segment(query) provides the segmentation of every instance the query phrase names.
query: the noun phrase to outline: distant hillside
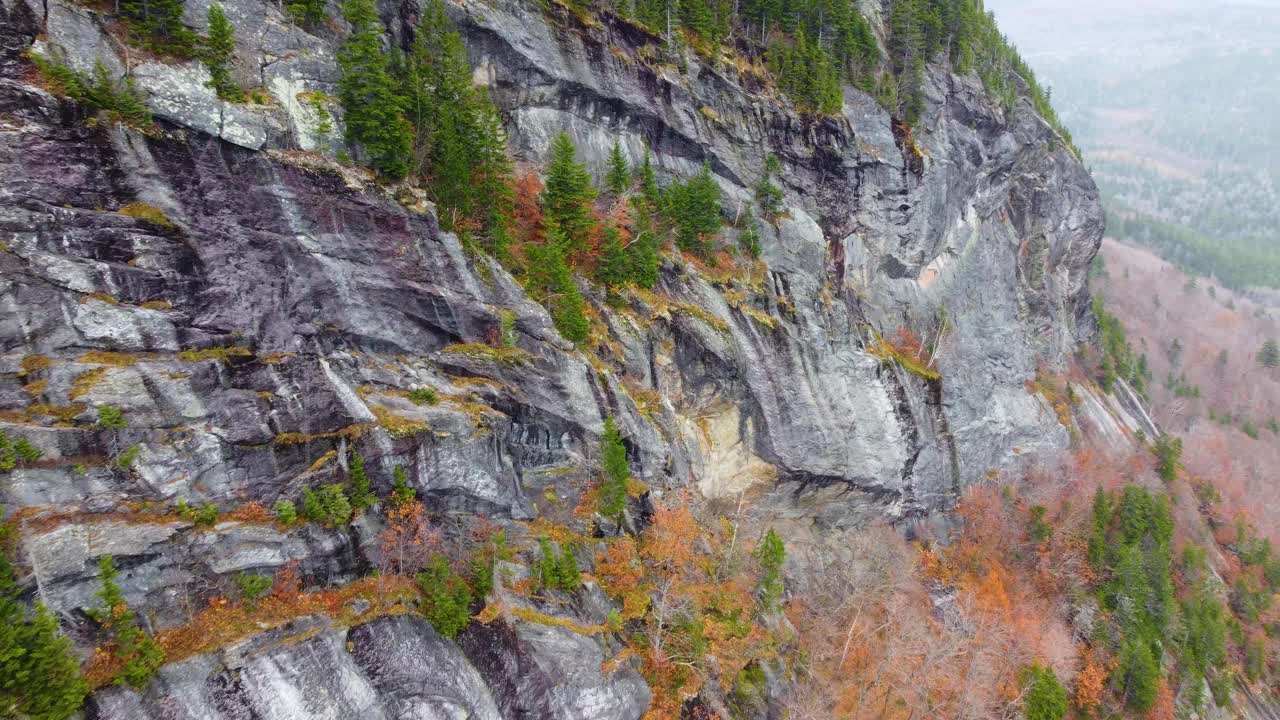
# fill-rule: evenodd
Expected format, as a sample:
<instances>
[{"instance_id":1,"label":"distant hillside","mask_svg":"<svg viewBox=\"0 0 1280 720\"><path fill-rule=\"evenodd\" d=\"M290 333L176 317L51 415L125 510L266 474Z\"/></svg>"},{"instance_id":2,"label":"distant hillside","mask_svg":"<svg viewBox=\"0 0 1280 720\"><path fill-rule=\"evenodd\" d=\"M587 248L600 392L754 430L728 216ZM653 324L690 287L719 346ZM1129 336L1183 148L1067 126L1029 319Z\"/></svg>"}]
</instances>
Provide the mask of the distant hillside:
<instances>
[{"instance_id":1,"label":"distant hillside","mask_svg":"<svg viewBox=\"0 0 1280 720\"><path fill-rule=\"evenodd\" d=\"M1280 224L1280 75L1280 3L1196 3L1144 0L1125 4L1086 3L1085 8L1030 0L997 0L988 4L1013 42L1024 50L1026 59L1053 90L1053 97L1105 196L1110 234L1144 243L1188 270L1214 276L1228 286L1280 286L1280 259L1276 231Z\"/></svg>"},{"instance_id":2,"label":"distant hillside","mask_svg":"<svg viewBox=\"0 0 1280 720\"><path fill-rule=\"evenodd\" d=\"M1280 369L1261 367L1257 356L1266 340L1280 338L1280 308L1263 306L1203 279L1195 281L1149 251L1107 239L1102 246L1102 272L1093 279L1094 290L1105 299L1105 307L1123 323L1134 351L1144 356L1151 375L1145 386L1156 421L1162 430L1181 434L1187 441L1186 461L1191 474L1213 479L1233 512L1244 511L1259 524L1262 531L1280 540L1280 489L1273 481L1274 468L1280 467Z\"/></svg>"}]
</instances>

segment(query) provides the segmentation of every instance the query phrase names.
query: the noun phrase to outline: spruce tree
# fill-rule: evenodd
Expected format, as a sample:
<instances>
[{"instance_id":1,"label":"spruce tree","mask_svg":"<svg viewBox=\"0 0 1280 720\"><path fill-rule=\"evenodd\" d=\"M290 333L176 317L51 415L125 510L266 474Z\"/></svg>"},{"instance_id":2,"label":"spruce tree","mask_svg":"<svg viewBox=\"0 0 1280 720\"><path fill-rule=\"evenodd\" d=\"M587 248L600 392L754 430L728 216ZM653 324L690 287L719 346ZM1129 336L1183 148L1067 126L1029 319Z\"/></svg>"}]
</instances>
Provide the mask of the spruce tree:
<instances>
[{"instance_id":1,"label":"spruce tree","mask_svg":"<svg viewBox=\"0 0 1280 720\"><path fill-rule=\"evenodd\" d=\"M581 573L576 558L568 544L562 544L561 553L555 564L556 586L566 593L571 593L581 587Z\"/></svg>"},{"instance_id":2,"label":"spruce tree","mask_svg":"<svg viewBox=\"0 0 1280 720\"><path fill-rule=\"evenodd\" d=\"M656 209L660 201L660 191L657 184L655 172L651 160L651 151L646 143L641 165L638 171L642 198Z\"/></svg>"},{"instance_id":3,"label":"spruce tree","mask_svg":"<svg viewBox=\"0 0 1280 720\"><path fill-rule=\"evenodd\" d=\"M1052 669L1033 664L1025 673L1024 683L1025 687L1024 705L1026 720L1062 720L1069 709L1069 699L1066 689L1061 685Z\"/></svg>"},{"instance_id":4,"label":"spruce tree","mask_svg":"<svg viewBox=\"0 0 1280 720\"><path fill-rule=\"evenodd\" d=\"M0 530L0 717L15 717L45 720L62 720L71 716L79 709L87 692L87 685L80 675L78 661L69 640L59 635L57 619L48 612L42 604L37 603L33 611L29 611L22 602L14 568L3 549L7 544L6 532Z\"/></svg>"},{"instance_id":5,"label":"spruce tree","mask_svg":"<svg viewBox=\"0 0 1280 720\"><path fill-rule=\"evenodd\" d=\"M585 341L588 336L589 324L585 314L585 303L575 284L566 256L566 243L553 217L549 215L544 218L544 242L530 245L526 250L529 268L525 282L530 294L547 308L557 329L567 339L575 343Z\"/></svg>"},{"instance_id":6,"label":"spruce tree","mask_svg":"<svg viewBox=\"0 0 1280 720\"><path fill-rule=\"evenodd\" d=\"M0 473L6 473L11 472L17 467L17 457L13 445L4 432L0 430Z\"/></svg>"},{"instance_id":7,"label":"spruce tree","mask_svg":"<svg viewBox=\"0 0 1280 720\"><path fill-rule=\"evenodd\" d=\"M762 248L759 228L749 208L745 208L738 222L738 241L740 248L752 258L758 258L762 252Z\"/></svg>"},{"instance_id":8,"label":"spruce tree","mask_svg":"<svg viewBox=\"0 0 1280 720\"><path fill-rule=\"evenodd\" d=\"M389 178L401 179L409 172L412 143L412 126L402 115L400 98L388 71L388 60L382 42L383 27L372 0L346 0L343 6L343 15L352 28L351 34L343 43L338 52L338 62L341 73L338 85L340 99L344 108L347 141L363 146L374 168Z\"/></svg>"},{"instance_id":9,"label":"spruce tree","mask_svg":"<svg viewBox=\"0 0 1280 720\"><path fill-rule=\"evenodd\" d=\"M1264 343L1257 356L1257 360L1263 368L1273 369L1280 366L1280 346L1275 339L1268 339Z\"/></svg>"},{"instance_id":10,"label":"spruce tree","mask_svg":"<svg viewBox=\"0 0 1280 720\"><path fill-rule=\"evenodd\" d=\"M135 613L127 607L121 589L114 579L119 575L111 556L103 556L99 562L102 587L97 596L103 601L103 607L91 609L87 614L109 632L113 645L112 653L124 662L114 680L116 684L127 684L135 689L144 687L159 670L165 659L163 651L137 624Z\"/></svg>"},{"instance_id":11,"label":"spruce tree","mask_svg":"<svg viewBox=\"0 0 1280 720\"><path fill-rule=\"evenodd\" d=\"M568 134L562 130L552 142L546 180L541 200L546 217L554 221L563 235L566 246L566 254L584 251L588 248L588 238L595 225L592 209L596 198L596 191L584 164L575 161L576 149Z\"/></svg>"},{"instance_id":12,"label":"spruce tree","mask_svg":"<svg viewBox=\"0 0 1280 720\"><path fill-rule=\"evenodd\" d=\"M471 68L466 58L460 34L453 30L445 14L443 0L432 0L424 5L411 49L403 64L402 85L406 111L415 129L413 172L430 177L429 189L437 205L442 226L471 240L476 233L483 234L483 247L500 261L506 261L513 205L512 166L506 152L507 136L496 108L484 90L473 86Z\"/></svg>"},{"instance_id":13,"label":"spruce tree","mask_svg":"<svg viewBox=\"0 0 1280 720\"><path fill-rule=\"evenodd\" d=\"M407 477L402 465L398 464L394 467L393 475L392 498L393 505L404 505L414 500L416 496L416 490L410 487L407 482Z\"/></svg>"},{"instance_id":14,"label":"spruce tree","mask_svg":"<svg viewBox=\"0 0 1280 720\"><path fill-rule=\"evenodd\" d=\"M608 162L609 166L607 178L607 184L611 193L616 196L620 196L631 187L632 182L630 169L619 142L615 141L611 149Z\"/></svg>"},{"instance_id":15,"label":"spruce tree","mask_svg":"<svg viewBox=\"0 0 1280 720\"><path fill-rule=\"evenodd\" d=\"M370 483L367 476L362 455L352 448L350 455L350 489L349 496L351 505L356 511L360 511L372 504L374 499L370 489Z\"/></svg>"},{"instance_id":16,"label":"spruce tree","mask_svg":"<svg viewBox=\"0 0 1280 720\"><path fill-rule=\"evenodd\" d=\"M326 8L326 0L297 0L288 3L286 7L294 21L300 25L311 27L319 26L329 18Z\"/></svg>"},{"instance_id":17,"label":"spruce tree","mask_svg":"<svg viewBox=\"0 0 1280 720\"><path fill-rule=\"evenodd\" d=\"M652 288L656 286L659 274L660 260L659 250L660 242L657 225L656 210L645 200L638 198L635 207L634 238L627 248L629 259L630 279L637 285L643 288Z\"/></svg>"},{"instance_id":18,"label":"spruce tree","mask_svg":"<svg viewBox=\"0 0 1280 720\"><path fill-rule=\"evenodd\" d=\"M207 14L209 35L203 46L202 59L211 76L208 86L214 89L220 99L236 102L243 101L245 94L243 89L232 80L229 66L232 60L235 48L234 29L220 5L210 4Z\"/></svg>"},{"instance_id":19,"label":"spruce tree","mask_svg":"<svg viewBox=\"0 0 1280 720\"><path fill-rule=\"evenodd\" d=\"M714 239L721 227L720 208L720 187L711 175L709 164L704 162L700 173L685 183L673 186L667 193L670 197L669 211L675 226L677 243L682 249L705 254L714 249Z\"/></svg>"},{"instance_id":20,"label":"spruce tree","mask_svg":"<svg viewBox=\"0 0 1280 720\"><path fill-rule=\"evenodd\" d=\"M195 47L197 37L182 21L184 6L183 0L122 0L119 7L135 42L153 51L185 58L191 56Z\"/></svg>"},{"instance_id":21,"label":"spruce tree","mask_svg":"<svg viewBox=\"0 0 1280 720\"><path fill-rule=\"evenodd\" d=\"M545 536L541 536L539 540L540 559L537 568L537 574L541 588L545 590L555 588L558 584L559 579L557 558L550 540Z\"/></svg>"},{"instance_id":22,"label":"spruce tree","mask_svg":"<svg viewBox=\"0 0 1280 720\"><path fill-rule=\"evenodd\" d=\"M760 564L761 573L758 585L758 591L762 612L767 613L775 611L784 591L784 581L782 570L785 560L785 547L781 539L771 527L755 550L754 555Z\"/></svg>"},{"instance_id":23,"label":"spruce tree","mask_svg":"<svg viewBox=\"0 0 1280 720\"><path fill-rule=\"evenodd\" d=\"M630 475L625 446L612 416L605 419L605 428L602 440L602 464L603 478L599 506L601 514L608 518L616 521L620 519L625 509L627 496L627 481Z\"/></svg>"},{"instance_id":24,"label":"spruce tree","mask_svg":"<svg viewBox=\"0 0 1280 720\"><path fill-rule=\"evenodd\" d=\"M771 153L766 158L764 172L755 190L756 200L765 219L770 222L774 222L781 212L783 200L782 189L772 182L772 178L780 173L780 164L775 155Z\"/></svg>"},{"instance_id":25,"label":"spruce tree","mask_svg":"<svg viewBox=\"0 0 1280 720\"><path fill-rule=\"evenodd\" d=\"M606 223L602 234L601 255L594 276L595 281L612 290L619 288L627 281L630 275L630 260L619 229L611 223Z\"/></svg>"}]
</instances>

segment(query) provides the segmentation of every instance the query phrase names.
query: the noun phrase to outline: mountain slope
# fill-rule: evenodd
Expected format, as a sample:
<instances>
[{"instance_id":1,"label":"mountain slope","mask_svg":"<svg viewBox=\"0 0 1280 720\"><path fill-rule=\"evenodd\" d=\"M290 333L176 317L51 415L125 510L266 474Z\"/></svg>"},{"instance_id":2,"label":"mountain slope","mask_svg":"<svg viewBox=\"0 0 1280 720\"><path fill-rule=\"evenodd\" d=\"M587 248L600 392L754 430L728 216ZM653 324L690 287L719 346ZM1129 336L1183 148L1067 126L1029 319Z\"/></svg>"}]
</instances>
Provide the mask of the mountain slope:
<instances>
[{"instance_id":1,"label":"mountain slope","mask_svg":"<svg viewBox=\"0 0 1280 720\"><path fill-rule=\"evenodd\" d=\"M413 186L378 184L368 172L339 164L340 107L327 131L309 97L336 94L338 32L328 25L308 33L273 4L239 0L224 5L237 28L240 59L271 98L255 105L219 102L202 65L125 52L105 11L62 1L4 0L0 26L0 198L4 431L44 452L3 479L0 496L19 533L28 586L87 651L99 637L84 611L98 604L100 558L113 556L125 600L163 640L171 661L144 692L108 685L90 697L90 717L399 716L464 711L478 717L634 717L668 699L610 626L619 607L596 582L550 599L528 592L544 535L596 572L607 521L571 512L593 490L605 417L615 417L637 479L628 522L640 524L670 504L694 506L711 527L715 499L750 497L754 517L790 521L786 539L834 547L874 520L938 519L977 481L1069 445L1069 434L1043 397L1026 389L1040 367L1059 368L1094 331L1086 275L1103 230L1097 192L1082 165L1025 96L1004 112L975 77L932 64L924 75L924 113L909 137L869 95L850 89L838 116L808 117L738 64L664 49L659 38L609 14L588 22L564 7L511 1L449 5L477 76L490 83L518 162L541 164L554 133L565 129L598 178L616 139L634 166L649 145L663 185L710 166L729 218L749 202L770 152L780 160L786 214L763 228L762 265L739 258L718 266L669 250L654 291L626 290L620 304L584 284L594 317L590 341L575 348L501 264L464 248ZM413 590L359 579L384 563L387 521L371 510L345 522L277 523L265 509L353 479L358 452L378 496L388 495L397 465L452 541L483 521L504 528L512 552L488 593L494 616L447 642L408 611ZM129 69L158 123L143 133L49 93L22 52L58 54L76 71ZM237 625L217 601L236 594L242 574L274 574L296 561L306 597L273 600L271 627ZM913 373L876 339L923 335L936 357L929 372ZM415 8L380 7L392 44L405 45ZM818 571L797 551L786 566L793 581ZM434 664L458 670L451 685L414 669ZM724 701L709 681L695 701L711 708ZM205 6L186 5L187 24L203 28ZM112 429L101 408L122 410L126 427ZM100 684L113 666L90 662ZM191 512L215 505L213 523Z\"/></svg>"}]
</instances>

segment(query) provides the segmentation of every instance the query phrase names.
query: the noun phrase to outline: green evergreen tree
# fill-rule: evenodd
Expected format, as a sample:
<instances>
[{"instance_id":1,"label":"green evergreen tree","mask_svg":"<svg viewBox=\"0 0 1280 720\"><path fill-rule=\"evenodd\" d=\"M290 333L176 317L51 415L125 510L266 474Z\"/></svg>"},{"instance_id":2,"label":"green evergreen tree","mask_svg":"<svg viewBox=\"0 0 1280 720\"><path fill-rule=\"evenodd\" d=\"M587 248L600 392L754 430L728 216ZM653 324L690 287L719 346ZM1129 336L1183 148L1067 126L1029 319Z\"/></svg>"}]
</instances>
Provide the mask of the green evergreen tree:
<instances>
[{"instance_id":1,"label":"green evergreen tree","mask_svg":"<svg viewBox=\"0 0 1280 720\"><path fill-rule=\"evenodd\" d=\"M602 463L603 477L599 506L601 514L614 521L620 520L626 507L627 495L627 482L630 476L630 471L625 446L612 416L607 416L605 422L605 427L602 439Z\"/></svg>"},{"instance_id":2,"label":"green evergreen tree","mask_svg":"<svg viewBox=\"0 0 1280 720\"><path fill-rule=\"evenodd\" d=\"M1183 446L1182 440L1164 432L1157 439L1154 446L1157 463L1156 470L1159 477L1167 483L1174 481L1177 477L1178 472L1182 466L1181 457Z\"/></svg>"},{"instance_id":3,"label":"green evergreen tree","mask_svg":"<svg viewBox=\"0 0 1280 720\"><path fill-rule=\"evenodd\" d=\"M642 288L654 288L658 280L660 263L659 248L660 241L657 228L656 212L645 199L636 203L636 210L634 228L635 236L627 249L629 259L631 280Z\"/></svg>"},{"instance_id":4,"label":"green evergreen tree","mask_svg":"<svg viewBox=\"0 0 1280 720\"><path fill-rule=\"evenodd\" d=\"M470 623L470 614L469 609L472 599L471 591L464 579L452 570L447 557L438 553L433 557L425 570L417 576L417 581L423 592L422 612L438 633L447 638L453 638Z\"/></svg>"},{"instance_id":5,"label":"green evergreen tree","mask_svg":"<svg viewBox=\"0 0 1280 720\"><path fill-rule=\"evenodd\" d=\"M1257 356L1258 363L1264 368L1273 369L1280 366L1280 346L1275 339L1268 339L1264 343Z\"/></svg>"},{"instance_id":6,"label":"green evergreen tree","mask_svg":"<svg viewBox=\"0 0 1280 720\"><path fill-rule=\"evenodd\" d=\"M650 149L646 143L641 165L638 170L638 174L642 198L656 209L660 201L660 192L656 180L656 175L652 165Z\"/></svg>"},{"instance_id":7,"label":"green evergreen tree","mask_svg":"<svg viewBox=\"0 0 1280 720\"><path fill-rule=\"evenodd\" d=\"M771 527L753 553L760 564L761 573L757 588L762 612L767 613L775 611L784 593L784 580L782 571L785 560L785 548L783 542Z\"/></svg>"},{"instance_id":8,"label":"green evergreen tree","mask_svg":"<svg viewBox=\"0 0 1280 720\"><path fill-rule=\"evenodd\" d=\"M1024 685L1025 689L1024 702L1026 720L1062 720L1069 709L1069 700L1067 692L1059 682L1052 668L1046 668L1033 663L1024 674Z\"/></svg>"},{"instance_id":9,"label":"green evergreen tree","mask_svg":"<svg viewBox=\"0 0 1280 720\"><path fill-rule=\"evenodd\" d=\"M413 133L409 121L402 115L400 97L388 71L388 62L382 41L383 27L372 0L345 0L342 13L353 30L338 50L338 63L341 73L338 84L339 98L344 108L347 142L360 144L368 155L371 165L382 174L393 179L403 178L409 172Z\"/></svg>"},{"instance_id":10,"label":"green evergreen tree","mask_svg":"<svg viewBox=\"0 0 1280 720\"><path fill-rule=\"evenodd\" d=\"M329 19L326 0L297 0L288 3L286 7L290 15L297 24L309 27L318 27Z\"/></svg>"},{"instance_id":11,"label":"green evergreen tree","mask_svg":"<svg viewBox=\"0 0 1280 720\"><path fill-rule=\"evenodd\" d=\"M321 486L318 491L311 488L303 488L303 517L309 521L319 523L331 528L344 526L350 523L353 511L343 485L335 483Z\"/></svg>"},{"instance_id":12,"label":"green evergreen tree","mask_svg":"<svg viewBox=\"0 0 1280 720\"><path fill-rule=\"evenodd\" d=\"M220 99L235 102L241 102L245 96L244 90L231 79L230 68L235 49L234 27L228 20L220 5L210 4L207 14L209 35L204 44L202 59L211 76L208 84L215 92Z\"/></svg>"},{"instance_id":13,"label":"green evergreen tree","mask_svg":"<svg viewBox=\"0 0 1280 720\"><path fill-rule=\"evenodd\" d=\"M413 501L416 496L416 490L410 487L407 482L406 474L402 466L397 464L394 469L393 475L392 498L393 505L403 505Z\"/></svg>"},{"instance_id":14,"label":"green evergreen tree","mask_svg":"<svg viewBox=\"0 0 1280 720\"><path fill-rule=\"evenodd\" d=\"M1153 656L1148 643L1131 640L1122 645L1116 666L1112 673L1112 678L1126 706L1135 712L1147 712L1155 703L1160 677L1160 668Z\"/></svg>"},{"instance_id":15,"label":"green evergreen tree","mask_svg":"<svg viewBox=\"0 0 1280 720\"><path fill-rule=\"evenodd\" d=\"M580 343L588 338L589 324L585 314L586 305L575 283L566 258L565 242L553 217L548 214L544 219L545 242L531 245L525 250L529 267L525 280L526 287L532 296L547 308L558 331L571 342Z\"/></svg>"},{"instance_id":16,"label":"green evergreen tree","mask_svg":"<svg viewBox=\"0 0 1280 720\"><path fill-rule=\"evenodd\" d=\"M709 164L704 162L700 172L686 183L673 185L666 194L669 210L675 226L677 243L682 249L707 254L714 249L714 240L721 228L720 207L720 187L711 174Z\"/></svg>"},{"instance_id":17,"label":"green evergreen tree","mask_svg":"<svg viewBox=\"0 0 1280 720\"><path fill-rule=\"evenodd\" d=\"M592 209L597 195L584 164L575 161L576 149L568 134L562 130L552 142L546 180L541 199L546 218L553 220L563 235L565 243L566 256L574 252L585 251L588 247L588 238L595 225Z\"/></svg>"},{"instance_id":18,"label":"green evergreen tree","mask_svg":"<svg viewBox=\"0 0 1280 720\"><path fill-rule=\"evenodd\" d=\"M17 467L17 458L12 443L4 432L0 430L0 473L5 473L12 472Z\"/></svg>"},{"instance_id":19,"label":"green evergreen tree","mask_svg":"<svg viewBox=\"0 0 1280 720\"><path fill-rule=\"evenodd\" d=\"M373 504L374 498L370 488L370 482L367 476L362 455L353 448L350 452L350 487L349 498L352 508L358 512Z\"/></svg>"},{"instance_id":20,"label":"green evergreen tree","mask_svg":"<svg viewBox=\"0 0 1280 720\"><path fill-rule=\"evenodd\" d=\"M628 280L631 272L630 258L623 242L621 234L617 227L611 223L606 223L602 234L601 249L601 255L594 276L595 281L612 290L619 288Z\"/></svg>"},{"instance_id":21,"label":"green evergreen tree","mask_svg":"<svg viewBox=\"0 0 1280 720\"><path fill-rule=\"evenodd\" d=\"M122 413L117 407L106 405L98 407L98 427L105 430L122 430L126 428L126 423Z\"/></svg>"},{"instance_id":22,"label":"green evergreen tree","mask_svg":"<svg viewBox=\"0 0 1280 720\"><path fill-rule=\"evenodd\" d=\"M760 230L749 208L745 208L738 222L738 241L740 248L752 258L758 258L762 252Z\"/></svg>"},{"instance_id":23,"label":"green evergreen tree","mask_svg":"<svg viewBox=\"0 0 1280 720\"><path fill-rule=\"evenodd\" d=\"M13 444L13 452L25 464L29 465L39 460L44 455L43 451L33 445L25 438L19 438L17 442Z\"/></svg>"},{"instance_id":24,"label":"green evergreen tree","mask_svg":"<svg viewBox=\"0 0 1280 720\"><path fill-rule=\"evenodd\" d=\"M3 551L8 542L8 528L0 528L0 717L39 720L61 720L72 716L80 707L89 689L80 675L78 662L70 641L59 634L58 621L38 602L30 612L21 601L21 589L17 583L15 569Z\"/></svg>"},{"instance_id":25,"label":"green evergreen tree","mask_svg":"<svg viewBox=\"0 0 1280 720\"><path fill-rule=\"evenodd\" d=\"M581 575L576 558L568 544L562 546L560 555L556 562L556 584L558 588L567 593L572 593L581 586Z\"/></svg>"},{"instance_id":26,"label":"green evergreen tree","mask_svg":"<svg viewBox=\"0 0 1280 720\"><path fill-rule=\"evenodd\" d=\"M558 580L557 557L549 539L543 535L539 540L540 559L536 571L540 586L544 590L552 589L557 586Z\"/></svg>"},{"instance_id":27,"label":"green evergreen tree","mask_svg":"<svg viewBox=\"0 0 1280 720\"><path fill-rule=\"evenodd\" d=\"M630 188L632 184L631 172L619 142L615 141L610 152L608 166L607 184L611 193L616 196L620 196Z\"/></svg>"},{"instance_id":28,"label":"green evergreen tree","mask_svg":"<svg viewBox=\"0 0 1280 720\"><path fill-rule=\"evenodd\" d=\"M437 205L442 226L463 236L464 242L470 242L477 232L482 235L484 249L501 261L507 260L513 199L511 162L506 152L507 138L499 113L484 90L473 86L471 68L467 60L460 35L452 27L445 14L443 0L431 0L424 5L410 51L400 72L406 110L415 130L413 172L431 177L428 187Z\"/></svg>"},{"instance_id":29,"label":"green evergreen tree","mask_svg":"<svg viewBox=\"0 0 1280 720\"><path fill-rule=\"evenodd\" d=\"M195 48L197 37L182 21L184 6L183 0L122 0L119 6L122 15L125 19L131 36L135 42L153 51L185 58L191 56Z\"/></svg>"},{"instance_id":30,"label":"green evergreen tree","mask_svg":"<svg viewBox=\"0 0 1280 720\"><path fill-rule=\"evenodd\" d=\"M113 645L110 652L125 662L114 680L117 685L126 684L134 688L143 688L158 671L165 661L163 650L138 626L134 612L130 610L115 579L119 574L111 556L102 556L99 565L102 588L96 595L104 602L102 607L89 610L88 615L100 624L109 634Z\"/></svg>"},{"instance_id":31,"label":"green evergreen tree","mask_svg":"<svg viewBox=\"0 0 1280 720\"><path fill-rule=\"evenodd\" d=\"M297 521L298 517L297 511L294 503L288 499L279 499L272 508L277 522L285 526L293 525Z\"/></svg>"},{"instance_id":32,"label":"green evergreen tree","mask_svg":"<svg viewBox=\"0 0 1280 720\"><path fill-rule=\"evenodd\" d=\"M771 153L767 156L764 172L755 190L756 200L765 219L773 223L782 212L783 194L781 188L772 182L772 178L780 173L780 164L775 155Z\"/></svg>"}]
</instances>

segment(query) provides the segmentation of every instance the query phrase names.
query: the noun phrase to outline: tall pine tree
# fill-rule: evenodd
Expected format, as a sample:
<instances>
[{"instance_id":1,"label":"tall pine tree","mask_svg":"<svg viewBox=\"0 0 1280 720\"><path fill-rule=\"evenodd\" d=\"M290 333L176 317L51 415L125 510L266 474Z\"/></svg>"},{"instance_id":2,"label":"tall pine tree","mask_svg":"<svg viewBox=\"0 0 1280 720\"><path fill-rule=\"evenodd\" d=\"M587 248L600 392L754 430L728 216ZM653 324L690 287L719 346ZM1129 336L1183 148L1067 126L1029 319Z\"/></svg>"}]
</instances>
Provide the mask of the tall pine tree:
<instances>
[{"instance_id":1,"label":"tall pine tree","mask_svg":"<svg viewBox=\"0 0 1280 720\"><path fill-rule=\"evenodd\" d=\"M588 248L588 239L595 226L592 210L597 194L584 164L576 161L576 148L566 132L561 131L554 140L551 148L546 180L541 200L546 217L553 220L564 237L566 254L584 251Z\"/></svg>"},{"instance_id":2,"label":"tall pine tree","mask_svg":"<svg viewBox=\"0 0 1280 720\"><path fill-rule=\"evenodd\" d=\"M631 187L632 181L628 164L619 142L615 141L610 152L608 166L607 184L611 193L616 196L620 196Z\"/></svg>"},{"instance_id":3,"label":"tall pine tree","mask_svg":"<svg viewBox=\"0 0 1280 720\"><path fill-rule=\"evenodd\" d=\"M560 231L556 220L549 215L544 220L544 242L531 244L526 249L528 268L525 280L526 287L532 296L547 308L556 327L565 338L577 344L587 339L589 326L585 313L585 303L575 284L566 256L567 243Z\"/></svg>"},{"instance_id":4,"label":"tall pine tree","mask_svg":"<svg viewBox=\"0 0 1280 720\"><path fill-rule=\"evenodd\" d=\"M221 5L211 4L207 12L209 35L202 52L202 59L211 76L208 84L215 92L220 99L235 102L241 102L245 96L244 90L231 79L230 68L235 49L234 28L227 18Z\"/></svg>"},{"instance_id":5,"label":"tall pine tree","mask_svg":"<svg viewBox=\"0 0 1280 720\"><path fill-rule=\"evenodd\" d=\"M185 58L191 56L195 48L197 37L182 21L184 7L183 0L123 0L119 5L121 14L125 18L130 35L134 42L153 51Z\"/></svg>"},{"instance_id":6,"label":"tall pine tree","mask_svg":"<svg viewBox=\"0 0 1280 720\"><path fill-rule=\"evenodd\" d=\"M610 519L616 521L621 518L626 506L627 492L627 481L630 476L625 446L612 416L607 416L605 422L605 428L602 440L602 464L603 478L599 505L601 514Z\"/></svg>"},{"instance_id":7,"label":"tall pine tree","mask_svg":"<svg viewBox=\"0 0 1280 720\"><path fill-rule=\"evenodd\" d=\"M631 263L619 229L611 223L605 223L602 234L601 253L594 276L595 281L604 285L612 291L620 287L630 278L631 270Z\"/></svg>"},{"instance_id":8,"label":"tall pine tree","mask_svg":"<svg viewBox=\"0 0 1280 720\"><path fill-rule=\"evenodd\" d=\"M77 659L69 640L58 633L58 622L40 603L30 612L21 601L21 592L13 566L3 551L8 539L0 531L0 717L29 718L43 720L60 720L69 717L79 709L87 692L87 685L81 677Z\"/></svg>"},{"instance_id":9,"label":"tall pine tree","mask_svg":"<svg viewBox=\"0 0 1280 720\"><path fill-rule=\"evenodd\" d=\"M720 187L711 174L709 164L704 162L699 174L684 183L673 185L664 196L667 201L668 211L676 230L676 242L682 249L705 254L714 249L714 241L721 227L720 208Z\"/></svg>"},{"instance_id":10,"label":"tall pine tree","mask_svg":"<svg viewBox=\"0 0 1280 720\"><path fill-rule=\"evenodd\" d=\"M343 15L352 28L351 34L340 47L337 58L341 74L338 85L340 99L344 108L347 141L363 146L373 167L387 177L398 180L409 173L413 136L412 127L402 113L401 100L389 72L389 65L382 41L383 26L377 15L373 0L346 0L343 6Z\"/></svg>"}]
</instances>

